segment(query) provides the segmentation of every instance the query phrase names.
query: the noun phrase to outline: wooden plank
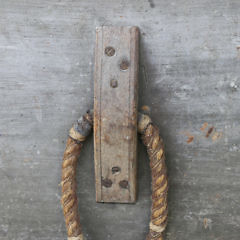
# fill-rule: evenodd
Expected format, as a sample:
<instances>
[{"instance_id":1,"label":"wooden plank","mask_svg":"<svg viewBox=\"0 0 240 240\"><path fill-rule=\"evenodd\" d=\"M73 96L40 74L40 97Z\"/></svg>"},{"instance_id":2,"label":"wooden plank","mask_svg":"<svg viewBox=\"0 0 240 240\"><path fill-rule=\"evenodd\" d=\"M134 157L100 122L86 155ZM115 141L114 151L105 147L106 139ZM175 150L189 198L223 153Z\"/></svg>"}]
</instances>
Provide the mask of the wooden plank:
<instances>
[{"instance_id":1,"label":"wooden plank","mask_svg":"<svg viewBox=\"0 0 240 240\"><path fill-rule=\"evenodd\" d=\"M137 27L99 27L96 32L97 37L96 42L95 62L94 113L94 134L96 193L96 200L99 202L135 202L136 198L136 154L137 132L137 113L138 59L138 44L139 32Z\"/></svg>"}]
</instances>

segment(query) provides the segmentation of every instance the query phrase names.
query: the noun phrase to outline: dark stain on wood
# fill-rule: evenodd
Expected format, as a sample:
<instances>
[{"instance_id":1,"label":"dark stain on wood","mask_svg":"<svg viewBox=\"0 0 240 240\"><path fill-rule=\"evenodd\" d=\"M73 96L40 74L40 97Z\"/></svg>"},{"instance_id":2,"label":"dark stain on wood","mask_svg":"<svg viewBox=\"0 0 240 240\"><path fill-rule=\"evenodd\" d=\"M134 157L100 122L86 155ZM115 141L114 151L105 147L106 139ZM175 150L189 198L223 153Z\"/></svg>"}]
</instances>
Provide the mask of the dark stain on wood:
<instances>
[{"instance_id":1,"label":"dark stain on wood","mask_svg":"<svg viewBox=\"0 0 240 240\"><path fill-rule=\"evenodd\" d=\"M112 182L111 179L106 178L104 179L103 177L102 181L102 185L107 188L110 188L112 186Z\"/></svg>"},{"instance_id":2,"label":"dark stain on wood","mask_svg":"<svg viewBox=\"0 0 240 240\"><path fill-rule=\"evenodd\" d=\"M123 180L119 182L119 186L122 188L127 189L128 187L128 181L127 180Z\"/></svg>"}]
</instances>

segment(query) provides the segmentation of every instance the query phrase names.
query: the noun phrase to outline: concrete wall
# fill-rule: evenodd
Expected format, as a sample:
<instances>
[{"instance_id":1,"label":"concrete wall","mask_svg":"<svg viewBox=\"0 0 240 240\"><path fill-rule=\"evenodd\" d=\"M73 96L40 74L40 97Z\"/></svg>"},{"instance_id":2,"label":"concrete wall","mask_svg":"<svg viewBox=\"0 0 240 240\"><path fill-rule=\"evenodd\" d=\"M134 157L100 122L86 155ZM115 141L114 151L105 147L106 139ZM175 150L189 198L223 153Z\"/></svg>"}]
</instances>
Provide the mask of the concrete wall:
<instances>
[{"instance_id":1,"label":"concrete wall","mask_svg":"<svg viewBox=\"0 0 240 240\"><path fill-rule=\"evenodd\" d=\"M159 0L120 0L116 1L70 0L0 0L0 190L0 239L4 240L67 239L60 202L61 160L68 131L73 121L93 105L93 67L95 36L95 27L101 25L138 25L141 31L140 89L139 94L140 105L150 105L153 120L159 126L161 134L165 141L170 183L169 198L169 222L166 234L166 240L239 240L240 232L240 152L240 124L239 120L240 104L240 0L175 0L171 1ZM81 216L84 232L88 240L117 239L133 239L144 240L147 232L150 213L150 176L147 156L144 147L139 143L138 202L134 205L95 204L93 152L92 136L87 142L79 160L78 181L78 192Z\"/></svg>"}]
</instances>

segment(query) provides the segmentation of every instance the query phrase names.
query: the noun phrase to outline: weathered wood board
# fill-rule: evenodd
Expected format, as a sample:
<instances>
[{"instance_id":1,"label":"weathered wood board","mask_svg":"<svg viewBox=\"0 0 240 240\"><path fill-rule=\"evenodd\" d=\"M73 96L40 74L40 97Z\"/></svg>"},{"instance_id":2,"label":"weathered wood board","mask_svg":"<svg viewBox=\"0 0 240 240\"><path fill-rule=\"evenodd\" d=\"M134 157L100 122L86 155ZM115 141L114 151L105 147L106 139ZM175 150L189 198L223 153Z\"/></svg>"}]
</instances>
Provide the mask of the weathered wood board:
<instances>
[{"instance_id":1,"label":"weathered wood board","mask_svg":"<svg viewBox=\"0 0 240 240\"><path fill-rule=\"evenodd\" d=\"M169 191L169 219L165 240L239 240L240 224L240 196L239 192L240 180L240 126L239 122L240 102L240 0L148 0L97 1L73 0L0 0L0 190L0 240L62 240L67 238L60 202L61 161L67 135L72 123L89 108L93 108L93 84L95 27L105 25L138 25L141 33L140 46L140 67L139 106L145 104L150 106L152 119L158 126L165 143L170 186ZM79 209L84 232L88 240L136 239L144 240L147 233L151 201L150 178L147 155L142 145L138 144L138 196L136 204L101 204L95 202L95 183L94 172L93 139L90 137L83 149L79 162L78 185ZM214 129L207 138L207 133L213 125Z\"/></svg>"},{"instance_id":2,"label":"weathered wood board","mask_svg":"<svg viewBox=\"0 0 240 240\"><path fill-rule=\"evenodd\" d=\"M94 93L94 152L95 168L96 190L96 200L99 202L113 202L130 203L136 201L136 177L137 127L138 72L139 32L138 27L111 27L105 26L96 28L95 68Z\"/></svg>"}]
</instances>

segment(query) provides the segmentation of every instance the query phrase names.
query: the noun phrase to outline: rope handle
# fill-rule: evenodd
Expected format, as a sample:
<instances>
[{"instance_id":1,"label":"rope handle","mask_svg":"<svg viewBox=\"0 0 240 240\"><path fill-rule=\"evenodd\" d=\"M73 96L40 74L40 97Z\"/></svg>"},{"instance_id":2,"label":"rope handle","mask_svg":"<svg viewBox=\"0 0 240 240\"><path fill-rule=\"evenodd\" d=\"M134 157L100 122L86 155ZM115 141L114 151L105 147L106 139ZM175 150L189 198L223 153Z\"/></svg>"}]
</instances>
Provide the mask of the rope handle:
<instances>
[{"instance_id":1,"label":"rope handle","mask_svg":"<svg viewBox=\"0 0 240 240\"><path fill-rule=\"evenodd\" d=\"M166 228L167 222L168 207L167 206L167 193L168 189L167 172L165 161L164 146L157 127L153 124L151 119L147 114L138 113L138 132L140 133L143 143L146 147L150 162L152 181L152 195L151 218L149 225L149 231L146 240L163 240L163 232ZM67 230L68 240L84 240L78 210L78 206L76 190L76 173L77 161L81 151L83 143L91 131L93 123L93 116L92 111L88 111L85 115L78 119L78 120L72 127L69 132L69 136L66 144L66 148L63 156L62 169L62 179L61 183L62 191L62 195L61 202Z\"/></svg>"}]
</instances>

